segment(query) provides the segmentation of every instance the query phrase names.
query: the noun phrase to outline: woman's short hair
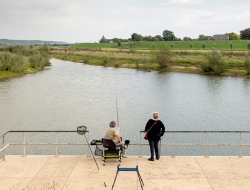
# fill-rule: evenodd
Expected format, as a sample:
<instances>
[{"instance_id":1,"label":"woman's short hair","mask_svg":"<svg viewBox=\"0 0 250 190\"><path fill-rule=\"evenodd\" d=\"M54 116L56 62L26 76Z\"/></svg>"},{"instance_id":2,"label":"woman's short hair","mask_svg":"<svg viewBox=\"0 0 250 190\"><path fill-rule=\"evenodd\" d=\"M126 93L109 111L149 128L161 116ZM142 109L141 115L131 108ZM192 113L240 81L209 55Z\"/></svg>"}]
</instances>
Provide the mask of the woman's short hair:
<instances>
[{"instance_id":1,"label":"woman's short hair","mask_svg":"<svg viewBox=\"0 0 250 190\"><path fill-rule=\"evenodd\" d=\"M159 115L158 112L154 112L153 114L153 118L156 119L158 119Z\"/></svg>"},{"instance_id":2,"label":"woman's short hair","mask_svg":"<svg viewBox=\"0 0 250 190\"><path fill-rule=\"evenodd\" d=\"M109 125L111 127L115 127L116 126L116 122L115 121L111 121Z\"/></svg>"}]
</instances>

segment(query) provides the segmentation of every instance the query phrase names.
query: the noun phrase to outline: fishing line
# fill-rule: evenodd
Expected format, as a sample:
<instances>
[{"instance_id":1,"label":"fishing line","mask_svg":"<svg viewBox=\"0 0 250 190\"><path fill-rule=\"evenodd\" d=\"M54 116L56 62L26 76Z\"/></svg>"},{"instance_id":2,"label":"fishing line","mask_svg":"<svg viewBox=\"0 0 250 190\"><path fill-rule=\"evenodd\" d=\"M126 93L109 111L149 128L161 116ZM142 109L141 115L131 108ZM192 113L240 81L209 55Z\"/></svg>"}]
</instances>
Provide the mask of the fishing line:
<instances>
[{"instance_id":1,"label":"fishing line","mask_svg":"<svg viewBox=\"0 0 250 190\"><path fill-rule=\"evenodd\" d=\"M117 95L116 91L116 87L115 85L115 90L116 100L116 104L117 118L117 122L118 134L119 132L119 119L118 108Z\"/></svg>"}]
</instances>

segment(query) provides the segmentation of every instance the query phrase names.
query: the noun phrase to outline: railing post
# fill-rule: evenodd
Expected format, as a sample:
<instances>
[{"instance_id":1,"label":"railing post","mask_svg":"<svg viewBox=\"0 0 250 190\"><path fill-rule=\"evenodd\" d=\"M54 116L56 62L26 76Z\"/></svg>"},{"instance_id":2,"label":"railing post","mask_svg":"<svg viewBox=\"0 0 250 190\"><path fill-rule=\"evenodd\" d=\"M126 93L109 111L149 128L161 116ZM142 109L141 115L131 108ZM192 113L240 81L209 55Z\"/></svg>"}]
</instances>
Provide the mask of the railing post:
<instances>
[{"instance_id":1,"label":"railing post","mask_svg":"<svg viewBox=\"0 0 250 190\"><path fill-rule=\"evenodd\" d=\"M57 143L58 145L57 136L57 131L56 133L56 157L58 157L58 146Z\"/></svg>"},{"instance_id":2,"label":"railing post","mask_svg":"<svg viewBox=\"0 0 250 190\"><path fill-rule=\"evenodd\" d=\"M87 157L91 156L90 155L90 151L88 147L87 152ZM88 143L89 141L89 132L87 132L88 134Z\"/></svg>"},{"instance_id":3,"label":"railing post","mask_svg":"<svg viewBox=\"0 0 250 190\"><path fill-rule=\"evenodd\" d=\"M5 160L5 149L2 150L2 160ZM4 147L5 143L4 139L4 135L3 137L3 141L2 145L3 143L3 149Z\"/></svg>"},{"instance_id":4,"label":"railing post","mask_svg":"<svg viewBox=\"0 0 250 190\"><path fill-rule=\"evenodd\" d=\"M240 131L240 156L238 157L242 158L242 133Z\"/></svg>"},{"instance_id":5,"label":"railing post","mask_svg":"<svg viewBox=\"0 0 250 190\"><path fill-rule=\"evenodd\" d=\"M174 138L174 131L173 133L173 140L172 153L172 158L174 158L175 157L174 152L175 141Z\"/></svg>"},{"instance_id":6,"label":"railing post","mask_svg":"<svg viewBox=\"0 0 250 190\"><path fill-rule=\"evenodd\" d=\"M25 133L23 131L23 157L27 156L26 155L26 152L25 147L26 149L25 144Z\"/></svg>"},{"instance_id":7,"label":"railing post","mask_svg":"<svg viewBox=\"0 0 250 190\"><path fill-rule=\"evenodd\" d=\"M206 146L206 152L205 150L206 154L205 152L205 158L208 158L208 133L206 131L206 144L205 148Z\"/></svg>"},{"instance_id":8,"label":"railing post","mask_svg":"<svg viewBox=\"0 0 250 190\"><path fill-rule=\"evenodd\" d=\"M140 134L140 159L142 156L141 143L141 131Z\"/></svg>"}]
</instances>

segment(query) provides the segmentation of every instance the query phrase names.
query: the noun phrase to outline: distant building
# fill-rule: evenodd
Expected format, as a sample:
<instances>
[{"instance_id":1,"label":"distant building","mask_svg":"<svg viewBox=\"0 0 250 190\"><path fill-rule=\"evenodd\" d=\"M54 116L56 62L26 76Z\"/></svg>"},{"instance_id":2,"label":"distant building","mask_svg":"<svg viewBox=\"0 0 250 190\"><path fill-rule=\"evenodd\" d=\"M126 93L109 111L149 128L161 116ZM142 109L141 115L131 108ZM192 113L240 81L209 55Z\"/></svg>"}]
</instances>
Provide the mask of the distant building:
<instances>
[{"instance_id":1,"label":"distant building","mask_svg":"<svg viewBox=\"0 0 250 190\"><path fill-rule=\"evenodd\" d=\"M101 43L113 42L113 39L106 39L103 34L103 37L98 41Z\"/></svg>"},{"instance_id":2,"label":"distant building","mask_svg":"<svg viewBox=\"0 0 250 190\"><path fill-rule=\"evenodd\" d=\"M214 35L207 40L229 40L229 36L228 36L224 34L218 34Z\"/></svg>"}]
</instances>

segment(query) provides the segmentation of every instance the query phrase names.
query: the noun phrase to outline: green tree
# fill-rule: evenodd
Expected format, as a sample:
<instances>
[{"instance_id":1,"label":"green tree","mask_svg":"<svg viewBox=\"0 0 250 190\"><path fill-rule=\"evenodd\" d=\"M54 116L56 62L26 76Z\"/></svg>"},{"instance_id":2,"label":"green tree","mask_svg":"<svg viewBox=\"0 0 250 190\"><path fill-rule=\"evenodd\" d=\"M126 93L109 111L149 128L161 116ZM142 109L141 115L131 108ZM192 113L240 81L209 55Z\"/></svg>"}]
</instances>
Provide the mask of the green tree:
<instances>
[{"instance_id":1,"label":"green tree","mask_svg":"<svg viewBox=\"0 0 250 190\"><path fill-rule=\"evenodd\" d=\"M233 32L229 33L224 34L228 36L229 36L229 40L240 40L240 35L237 34Z\"/></svg>"},{"instance_id":2,"label":"green tree","mask_svg":"<svg viewBox=\"0 0 250 190\"><path fill-rule=\"evenodd\" d=\"M141 41L142 40L142 36L139 34L135 33L134 32L131 36L132 41Z\"/></svg>"},{"instance_id":3,"label":"green tree","mask_svg":"<svg viewBox=\"0 0 250 190\"><path fill-rule=\"evenodd\" d=\"M192 38L186 36L186 37L183 38L183 41L192 41Z\"/></svg>"},{"instance_id":4,"label":"green tree","mask_svg":"<svg viewBox=\"0 0 250 190\"><path fill-rule=\"evenodd\" d=\"M166 41L174 41L175 37L175 36L173 32L168 30L164 30L162 35L165 42Z\"/></svg>"},{"instance_id":5,"label":"green tree","mask_svg":"<svg viewBox=\"0 0 250 190\"><path fill-rule=\"evenodd\" d=\"M142 40L145 41L152 41L152 36L148 35L150 36L146 36L142 37Z\"/></svg>"},{"instance_id":6,"label":"green tree","mask_svg":"<svg viewBox=\"0 0 250 190\"><path fill-rule=\"evenodd\" d=\"M214 72L215 74L219 74L224 72L226 68L226 63L219 50L215 48L213 48L212 52L207 54L205 57L207 61L206 62L201 64L201 69L205 72Z\"/></svg>"},{"instance_id":7,"label":"green tree","mask_svg":"<svg viewBox=\"0 0 250 190\"><path fill-rule=\"evenodd\" d=\"M202 41L207 40L212 36L206 36L202 34L200 35L199 36L198 40Z\"/></svg>"},{"instance_id":8,"label":"green tree","mask_svg":"<svg viewBox=\"0 0 250 190\"><path fill-rule=\"evenodd\" d=\"M248 55L245 57L244 66L247 72L247 76L248 75L250 74L250 56Z\"/></svg>"},{"instance_id":9,"label":"green tree","mask_svg":"<svg viewBox=\"0 0 250 190\"><path fill-rule=\"evenodd\" d=\"M246 28L248 29L242 30L240 32L240 37L242 40L249 39L250 39L250 28Z\"/></svg>"},{"instance_id":10,"label":"green tree","mask_svg":"<svg viewBox=\"0 0 250 190\"><path fill-rule=\"evenodd\" d=\"M166 44L161 44L158 49L154 50L153 50L152 54L153 52L153 57L156 63L158 63L160 68L161 69L165 68L169 66L171 62L172 54L171 50L169 48Z\"/></svg>"},{"instance_id":11,"label":"green tree","mask_svg":"<svg viewBox=\"0 0 250 190\"><path fill-rule=\"evenodd\" d=\"M160 41L164 41L163 37L160 35L155 35L157 36L153 37L153 41ZM156 40L156 39L157 39L158 40Z\"/></svg>"},{"instance_id":12,"label":"green tree","mask_svg":"<svg viewBox=\"0 0 250 190\"><path fill-rule=\"evenodd\" d=\"M120 40L117 42L118 46L121 46L121 41Z\"/></svg>"}]
</instances>

